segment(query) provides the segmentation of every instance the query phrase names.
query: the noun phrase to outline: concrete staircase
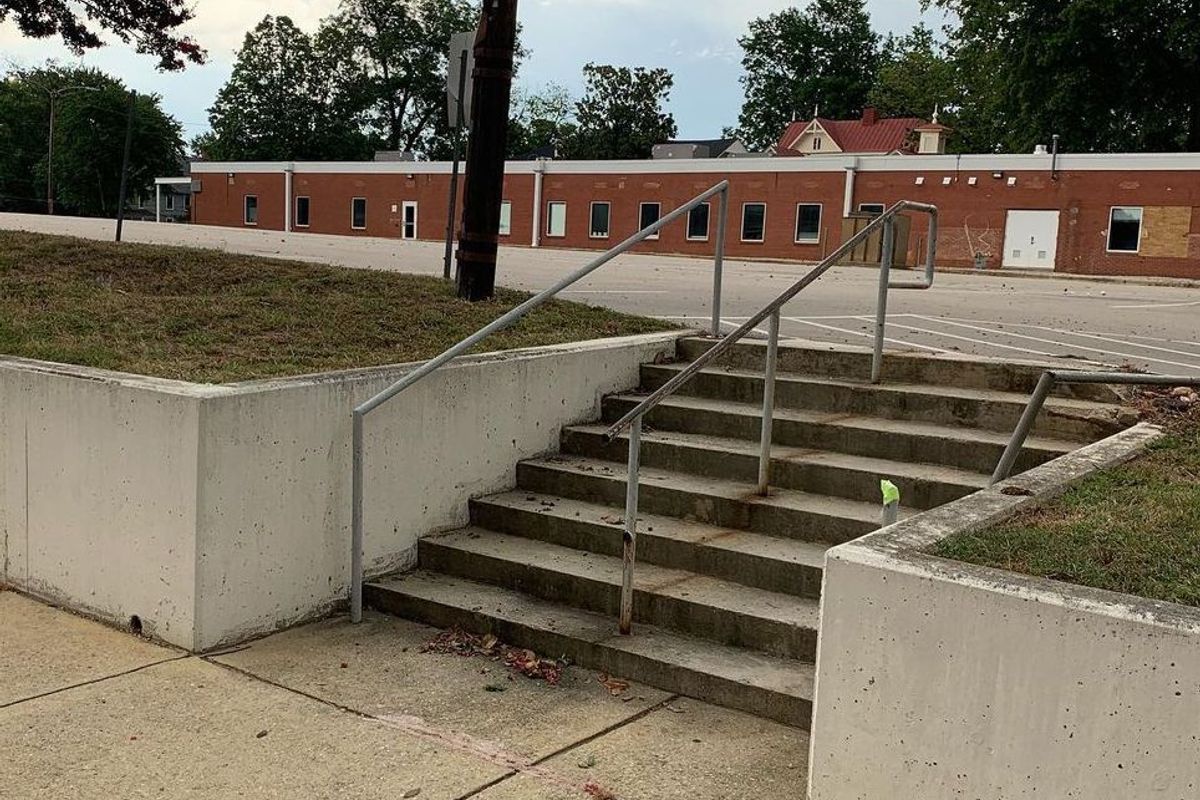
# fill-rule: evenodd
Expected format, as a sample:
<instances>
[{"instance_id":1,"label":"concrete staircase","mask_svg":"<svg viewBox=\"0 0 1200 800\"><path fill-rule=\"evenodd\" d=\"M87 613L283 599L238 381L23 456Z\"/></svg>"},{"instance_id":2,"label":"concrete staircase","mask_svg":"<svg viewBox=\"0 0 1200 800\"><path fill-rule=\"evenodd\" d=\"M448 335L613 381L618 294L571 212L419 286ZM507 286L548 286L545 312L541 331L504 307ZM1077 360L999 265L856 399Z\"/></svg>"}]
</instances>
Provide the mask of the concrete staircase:
<instances>
[{"instance_id":1,"label":"concrete staircase","mask_svg":"<svg viewBox=\"0 0 1200 800\"><path fill-rule=\"evenodd\" d=\"M505 641L600 670L801 727L809 726L823 563L826 549L879 528L881 477L901 487L905 517L983 489L1042 369L1037 366L902 354L887 356L883 386L866 384L870 355L866 351L785 345L780 352L771 497L755 495L765 345L746 341L649 415L643 439L634 637L617 635L627 437L606 444L601 423L569 427L562 432L560 454L519 464L516 490L472 502L471 527L420 541L418 571L374 582L365 588L368 605L430 624L495 634ZM1017 466L1026 470L1128 425L1109 387L1078 387L1075 393L1050 400ZM684 363L644 365L641 388L653 391L684 367ZM640 400L639 392L605 398L603 420L613 422ZM677 349L681 363L693 359L712 345L708 339L684 339Z\"/></svg>"}]
</instances>

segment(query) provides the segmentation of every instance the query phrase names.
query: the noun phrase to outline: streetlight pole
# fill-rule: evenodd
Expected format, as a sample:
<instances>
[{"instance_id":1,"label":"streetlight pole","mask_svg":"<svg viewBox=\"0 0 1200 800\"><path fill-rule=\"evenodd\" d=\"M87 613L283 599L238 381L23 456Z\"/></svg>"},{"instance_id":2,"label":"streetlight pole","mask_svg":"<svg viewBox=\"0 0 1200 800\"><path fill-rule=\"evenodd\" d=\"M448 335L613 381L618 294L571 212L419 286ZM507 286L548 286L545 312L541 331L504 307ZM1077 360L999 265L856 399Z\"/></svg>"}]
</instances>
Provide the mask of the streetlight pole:
<instances>
[{"instance_id":1,"label":"streetlight pole","mask_svg":"<svg viewBox=\"0 0 1200 800\"><path fill-rule=\"evenodd\" d=\"M55 212L54 161L54 151L56 108L56 101L58 97L71 91L100 91L97 87L78 85L52 89L42 87L49 97L49 123L47 173L47 214L53 216Z\"/></svg>"}]
</instances>

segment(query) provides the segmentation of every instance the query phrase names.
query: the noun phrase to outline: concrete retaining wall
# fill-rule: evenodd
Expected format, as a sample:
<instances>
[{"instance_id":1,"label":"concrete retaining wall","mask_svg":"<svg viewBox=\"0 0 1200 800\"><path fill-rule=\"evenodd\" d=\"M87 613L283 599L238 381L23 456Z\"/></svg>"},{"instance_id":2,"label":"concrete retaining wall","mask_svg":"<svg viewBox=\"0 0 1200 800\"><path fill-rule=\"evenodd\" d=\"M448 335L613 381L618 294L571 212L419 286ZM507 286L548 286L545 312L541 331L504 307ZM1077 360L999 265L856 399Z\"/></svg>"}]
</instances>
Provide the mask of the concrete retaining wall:
<instances>
[{"instance_id":1,"label":"concrete retaining wall","mask_svg":"<svg viewBox=\"0 0 1200 800\"><path fill-rule=\"evenodd\" d=\"M0 528L3 532L3 582L122 625L136 613L149 633L190 650L204 650L231 644L328 612L345 598L349 576L351 407L405 375L412 365L212 387L10 359L0 362ZM367 418L366 562L372 574L412 565L419 536L467 523L467 499L513 486L517 461L556 449L560 427L598 417L601 396L638 385L640 364L674 352L676 334L659 334L469 357L456 362Z\"/></svg>"},{"instance_id":2,"label":"concrete retaining wall","mask_svg":"<svg viewBox=\"0 0 1200 800\"><path fill-rule=\"evenodd\" d=\"M959 530L983 527L1031 503L1050 497L1092 470L1127 460L1158 432L1143 425L989 490L831 551L825 575L810 775L811 800L864 800L931 797L1000 798L1194 798L1200 790L1200 761L1196 759L1200 714L1200 614L1197 610L937 559L919 552ZM1030 497L1002 495L1005 484L1033 491Z\"/></svg>"}]
</instances>

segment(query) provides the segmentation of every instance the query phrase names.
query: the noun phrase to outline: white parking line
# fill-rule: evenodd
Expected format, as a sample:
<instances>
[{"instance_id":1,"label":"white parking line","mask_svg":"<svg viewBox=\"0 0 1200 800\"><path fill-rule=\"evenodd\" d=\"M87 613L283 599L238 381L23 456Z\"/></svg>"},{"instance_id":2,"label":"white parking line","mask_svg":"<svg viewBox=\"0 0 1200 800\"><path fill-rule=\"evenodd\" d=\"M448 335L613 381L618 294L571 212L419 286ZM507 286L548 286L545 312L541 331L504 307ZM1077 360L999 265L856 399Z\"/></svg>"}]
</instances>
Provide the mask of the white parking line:
<instances>
[{"instance_id":1,"label":"white parking line","mask_svg":"<svg viewBox=\"0 0 1200 800\"><path fill-rule=\"evenodd\" d=\"M874 339L874 334L842 328L808 320L803 318L785 317L784 319L790 322L807 325L848 335ZM937 353L951 353L947 349L928 346L891 338L884 338L885 342Z\"/></svg>"},{"instance_id":2,"label":"white parking line","mask_svg":"<svg viewBox=\"0 0 1200 800\"><path fill-rule=\"evenodd\" d=\"M1188 301L1190 302L1166 303L1158 303L1131 305L1114 305L1110 307L1116 310L1144 310L1195 307L1200 306L1200 301Z\"/></svg>"},{"instance_id":3,"label":"white parking line","mask_svg":"<svg viewBox=\"0 0 1200 800\"><path fill-rule=\"evenodd\" d=\"M1054 345L1065 348L1092 352L1107 356L1115 356L1128 359L1137 362L1150 362L1187 368L1193 370L1200 370L1200 364L1194 363L1173 361L1136 354L1126 353L1114 350L1107 350L1033 336L1005 331L1000 331L960 322L952 322L944 318L940 319L915 315L911 316L925 321L970 329Z\"/></svg>"},{"instance_id":4,"label":"white parking line","mask_svg":"<svg viewBox=\"0 0 1200 800\"><path fill-rule=\"evenodd\" d=\"M1022 353L1054 358L1056 354L1015 346L1001 344L994 342L957 335L945 332L916 327L895 322L888 322L890 326L897 327L928 334L944 338L967 342L988 347L1016 351Z\"/></svg>"},{"instance_id":5,"label":"white parking line","mask_svg":"<svg viewBox=\"0 0 1200 800\"><path fill-rule=\"evenodd\" d=\"M1113 337L1116 342L1138 347L1144 346L1134 342L1121 339L1136 339L1164 344L1175 344L1200 347L1200 341L1177 340L1159 337L1154 337L1110 331L1093 331L1093 335ZM999 328L1014 327L1043 330L1080 336L1084 335L1072 331L1037 325L1004 321L958 318L947 316L937 318L951 321L972 323L997 326ZM1186 355L1200 357L1200 353L1180 353ZM902 317L916 316L911 314L901 314L893 316Z\"/></svg>"}]
</instances>

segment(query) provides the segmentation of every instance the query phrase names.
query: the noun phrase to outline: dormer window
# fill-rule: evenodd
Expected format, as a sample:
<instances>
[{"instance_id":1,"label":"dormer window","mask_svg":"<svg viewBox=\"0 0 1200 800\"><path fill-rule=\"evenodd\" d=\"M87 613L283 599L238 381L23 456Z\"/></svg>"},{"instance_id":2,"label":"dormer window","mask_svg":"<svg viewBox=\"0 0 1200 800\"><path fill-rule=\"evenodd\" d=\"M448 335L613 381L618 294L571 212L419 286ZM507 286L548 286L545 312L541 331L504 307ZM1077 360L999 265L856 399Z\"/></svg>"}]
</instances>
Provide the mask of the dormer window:
<instances>
[{"instance_id":1,"label":"dormer window","mask_svg":"<svg viewBox=\"0 0 1200 800\"><path fill-rule=\"evenodd\" d=\"M818 151L822 150L823 142L822 137L816 135L813 140L813 150Z\"/></svg>"}]
</instances>

